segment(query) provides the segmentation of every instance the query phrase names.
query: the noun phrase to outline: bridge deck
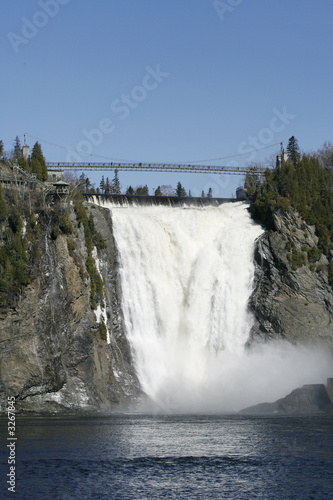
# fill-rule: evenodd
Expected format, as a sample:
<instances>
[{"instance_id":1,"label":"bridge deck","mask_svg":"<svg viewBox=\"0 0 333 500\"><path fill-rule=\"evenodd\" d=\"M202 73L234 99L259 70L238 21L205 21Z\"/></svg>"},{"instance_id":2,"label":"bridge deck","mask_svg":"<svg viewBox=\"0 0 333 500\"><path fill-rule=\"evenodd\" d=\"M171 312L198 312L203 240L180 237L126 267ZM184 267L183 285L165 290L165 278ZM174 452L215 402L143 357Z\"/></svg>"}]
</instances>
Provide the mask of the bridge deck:
<instances>
[{"instance_id":1,"label":"bridge deck","mask_svg":"<svg viewBox=\"0 0 333 500\"><path fill-rule=\"evenodd\" d=\"M47 168L51 170L59 170L102 171L114 170L116 169L120 171L140 171L163 172L193 173L216 174L225 174L242 175L249 173L253 175L262 174L264 171L260 169L255 170L242 167L203 165L168 164L153 163L149 164L143 163L117 163L113 162L109 163L94 163L96 162L87 163L47 162Z\"/></svg>"}]
</instances>

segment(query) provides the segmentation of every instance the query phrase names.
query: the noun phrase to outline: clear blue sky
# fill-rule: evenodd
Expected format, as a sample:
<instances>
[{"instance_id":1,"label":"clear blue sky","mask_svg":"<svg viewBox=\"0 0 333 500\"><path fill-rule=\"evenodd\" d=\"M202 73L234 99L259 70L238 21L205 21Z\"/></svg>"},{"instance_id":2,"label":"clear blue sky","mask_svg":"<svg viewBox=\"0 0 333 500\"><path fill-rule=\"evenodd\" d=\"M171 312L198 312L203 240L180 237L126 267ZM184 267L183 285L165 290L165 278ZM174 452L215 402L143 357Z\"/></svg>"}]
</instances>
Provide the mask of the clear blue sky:
<instances>
[{"instance_id":1,"label":"clear blue sky","mask_svg":"<svg viewBox=\"0 0 333 500\"><path fill-rule=\"evenodd\" d=\"M253 160L258 161L278 152L278 143L295 134L303 151L316 150L326 140L333 141L332 127L333 105L332 92L333 2L324 0L160 0L14 0L2 8L1 63L1 114L0 135L9 150L16 135L27 133L30 147L38 139L48 161L65 161L69 158L65 146L79 151L82 161L123 159L132 161L187 162L224 158L209 163L242 166ZM234 176L216 177L201 175L142 173L119 173L122 186L148 184L151 189L160 184L176 185L178 180L195 194L212 187L215 196L230 196L242 179ZM100 175L91 175L92 180L99 184ZM84 156L84 151L96 156Z\"/></svg>"}]
</instances>

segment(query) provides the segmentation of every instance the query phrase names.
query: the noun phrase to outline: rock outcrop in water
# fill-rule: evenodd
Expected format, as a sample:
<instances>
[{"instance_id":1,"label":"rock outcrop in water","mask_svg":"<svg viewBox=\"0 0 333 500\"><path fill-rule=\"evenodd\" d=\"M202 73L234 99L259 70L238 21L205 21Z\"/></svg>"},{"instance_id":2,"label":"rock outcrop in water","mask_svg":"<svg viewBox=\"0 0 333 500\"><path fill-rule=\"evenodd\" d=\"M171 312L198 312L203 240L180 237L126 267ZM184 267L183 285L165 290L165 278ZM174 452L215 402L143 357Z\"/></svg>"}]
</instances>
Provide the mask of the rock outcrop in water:
<instances>
[{"instance_id":1,"label":"rock outcrop in water","mask_svg":"<svg viewBox=\"0 0 333 500\"><path fill-rule=\"evenodd\" d=\"M323 384L312 384L295 389L285 397L278 400L273 403L263 403L252 406L242 410L239 413L257 415L271 415L273 414L284 415L303 414L301 415L322 414L333 414L333 398L331 388L326 386Z\"/></svg>"},{"instance_id":2,"label":"rock outcrop in water","mask_svg":"<svg viewBox=\"0 0 333 500\"><path fill-rule=\"evenodd\" d=\"M267 231L258 239L255 252L256 271L255 282L255 288L250 301L250 307L254 314L255 320L248 344L276 339L283 339L295 344L321 345L333 351L333 291L327 280L327 273L323 272L329 263L324 255L318 255L317 248L318 239L313 226L306 225L296 211L286 212L280 209L273 215L274 229Z\"/></svg>"}]
</instances>

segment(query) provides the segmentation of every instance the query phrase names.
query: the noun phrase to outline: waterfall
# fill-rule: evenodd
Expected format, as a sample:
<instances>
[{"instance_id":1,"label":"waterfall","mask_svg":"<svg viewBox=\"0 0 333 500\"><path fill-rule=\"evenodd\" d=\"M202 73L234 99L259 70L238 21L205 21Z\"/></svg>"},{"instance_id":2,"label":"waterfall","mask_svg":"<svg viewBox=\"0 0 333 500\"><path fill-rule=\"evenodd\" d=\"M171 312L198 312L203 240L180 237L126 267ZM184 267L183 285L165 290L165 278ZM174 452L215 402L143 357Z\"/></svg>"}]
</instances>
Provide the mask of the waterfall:
<instances>
[{"instance_id":1,"label":"waterfall","mask_svg":"<svg viewBox=\"0 0 333 500\"><path fill-rule=\"evenodd\" d=\"M261 227L253 223L248 213L246 203L232 203L214 207L194 207L174 208L162 206L112 206L113 231L120 258L120 275L122 291L122 305L127 336L132 349L136 370L143 389L147 395L163 407L177 410L186 407L195 407L216 385L216 368L225 362L225 354L236 358L243 355L244 348L251 326L251 317L247 305L252 289L254 271L253 252L255 239L262 233Z\"/></svg>"},{"instance_id":2,"label":"waterfall","mask_svg":"<svg viewBox=\"0 0 333 500\"><path fill-rule=\"evenodd\" d=\"M122 308L125 324L126 335L130 345L137 374L142 388L152 402L150 406L143 407L141 411L186 412L221 412L238 410L263 401L274 401L306 383L321 382L331 373L331 359L316 349L292 345L281 340L259 345L250 351L244 349L252 324L252 316L247 306L253 287L254 268L253 255L255 241L264 230L253 222L248 212L246 203L228 203L215 207L185 207L119 205L96 198L95 202L111 211L113 232L119 255L120 264L119 275L122 294Z\"/></svg>"}]
</instances>

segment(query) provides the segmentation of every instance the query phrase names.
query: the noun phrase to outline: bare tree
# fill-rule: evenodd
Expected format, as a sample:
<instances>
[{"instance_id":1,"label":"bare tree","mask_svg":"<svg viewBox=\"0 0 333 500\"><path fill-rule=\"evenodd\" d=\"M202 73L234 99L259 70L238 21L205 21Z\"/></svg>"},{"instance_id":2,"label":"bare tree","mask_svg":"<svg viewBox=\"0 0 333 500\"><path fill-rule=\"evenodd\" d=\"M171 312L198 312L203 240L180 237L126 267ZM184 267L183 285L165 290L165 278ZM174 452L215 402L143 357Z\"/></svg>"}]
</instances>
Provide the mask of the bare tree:
<instances>
[{"instance_id":1,"label":"bare tree","mask_svg":"<svg viewBox=\"0 0 333 500\"><path fill-rule=\"evenodd\" d=\"M322 147L318 150L316 155L322 167L325 168L333 177L333 146L331 142L329 141L325 141Z\"/></svg>"},{"instance_id":2,"label":"bare tree","mask_svg":"<svg viewBox=\"0 0 333 500\"><path fill-rule=\"evenodd\" d=\"M175 191L174 192L174 188L170 185L163 185L160 187L162 196L173 196Z\"/></svg>"}]
</instances>

